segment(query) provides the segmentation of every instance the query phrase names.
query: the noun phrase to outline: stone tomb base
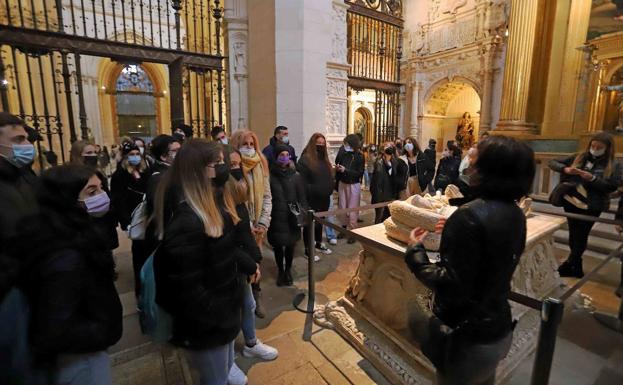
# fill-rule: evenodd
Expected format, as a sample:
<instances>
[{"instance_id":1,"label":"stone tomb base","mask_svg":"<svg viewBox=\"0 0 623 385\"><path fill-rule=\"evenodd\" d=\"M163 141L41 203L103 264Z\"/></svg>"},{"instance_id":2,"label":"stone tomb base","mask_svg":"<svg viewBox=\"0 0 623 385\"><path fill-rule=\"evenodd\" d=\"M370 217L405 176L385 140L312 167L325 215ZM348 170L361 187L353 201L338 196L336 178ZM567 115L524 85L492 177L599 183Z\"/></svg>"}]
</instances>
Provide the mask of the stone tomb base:
<instances>
[{"instance_id":1,"label":"stone tomb base","mask_svg":"<svg viewBox=\"0 0 623 385\"><path fill-rule=\"evenodd\" d=\"M317 324L334 329L352 345L394 384L407 384L430 385L434 383L434 368L411 339L407 330L407 314L412 310L406 305L414 301L426 301L431 293L410 272L403 260L405 245L387 238L382 224L356 229L359 234L390 247L397 251L390 254L365 244L360 254L360 264L342 299L315 308L314 319ZM514 291L535 298L542 299L554 293L561 285L553 249L553 234L565 221L559 218L538 215L528 218L528 234L526 248L513 278L512 287ZM518 304L511 302L514 319L518 320L510 352L498 367L497 379L498 383L508 376L536 346L540 321L540 313Z\"/></svg>"}]
</instances>

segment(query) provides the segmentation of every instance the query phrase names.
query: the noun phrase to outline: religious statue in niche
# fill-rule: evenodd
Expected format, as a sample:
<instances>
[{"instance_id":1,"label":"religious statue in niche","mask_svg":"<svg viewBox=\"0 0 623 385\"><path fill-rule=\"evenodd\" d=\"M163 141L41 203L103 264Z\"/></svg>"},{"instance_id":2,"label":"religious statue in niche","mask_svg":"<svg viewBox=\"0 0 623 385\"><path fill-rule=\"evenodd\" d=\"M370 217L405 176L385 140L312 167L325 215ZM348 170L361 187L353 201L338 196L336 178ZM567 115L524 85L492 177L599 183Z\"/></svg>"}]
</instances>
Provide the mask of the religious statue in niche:
<instances>
[{"instance_id":1,"label":"religious statue in niche","mask_svg":"<svg viewBox=\"0 0 623 385\"><path fill-rule=\"evenodd\" d=\"M471 116L469 112L465 112L462 117L459 121L457 128L456 137L456 144L463 150L467 150L473 146L474 142L474 125Z\"/></svg>"},{"instance_id":2,"label":"religious statue in niche","mask_svg":"<svg viewBox=\"0 0 623 385\"><path fill-rule=\"evenodd\" d=\"M615 128L616 131L623 131L623 83L618 85L608 86L603 87L608 91L615 91L619 92L617 96L617 100L618 122L617 126Z\"/></svg>"}]
</instances>

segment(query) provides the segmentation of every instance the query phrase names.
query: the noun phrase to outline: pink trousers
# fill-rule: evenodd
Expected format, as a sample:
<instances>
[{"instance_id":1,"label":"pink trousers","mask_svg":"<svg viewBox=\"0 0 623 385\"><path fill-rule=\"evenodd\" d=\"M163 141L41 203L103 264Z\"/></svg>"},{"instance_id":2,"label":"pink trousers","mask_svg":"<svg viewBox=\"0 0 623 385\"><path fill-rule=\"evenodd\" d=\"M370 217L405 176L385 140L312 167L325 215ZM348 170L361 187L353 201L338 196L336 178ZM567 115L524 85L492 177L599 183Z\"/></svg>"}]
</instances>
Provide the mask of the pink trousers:
<instances>
[{"instance_id":1,"label":"pink trousers","mask_svg":"<svg viewBox=\"0 0 623 385\"><path fill-rule=\"evenodd\" d=\"M339 200L339 209L360 207L361 188L361 183L351 184L346 184L340 181L338 186ZM345 214L341 214L339 218L343 226L344 224L349 229L353 229L357 227L357 221L359 214L358 212L352 212Z\"/></svg>"}]
</instances>

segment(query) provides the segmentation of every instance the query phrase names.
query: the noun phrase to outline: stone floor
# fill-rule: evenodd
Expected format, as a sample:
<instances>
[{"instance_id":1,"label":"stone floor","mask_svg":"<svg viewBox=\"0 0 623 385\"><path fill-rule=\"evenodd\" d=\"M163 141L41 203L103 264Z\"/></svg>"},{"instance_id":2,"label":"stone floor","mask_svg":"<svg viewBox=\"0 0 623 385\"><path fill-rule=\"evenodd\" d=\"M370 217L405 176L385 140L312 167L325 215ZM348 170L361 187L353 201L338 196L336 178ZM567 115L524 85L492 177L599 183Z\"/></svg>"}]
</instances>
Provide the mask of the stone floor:
<instances>
[{"instance_id":1,"label":"stone floor","mask_svg":"<svg viewBox=\"0 0 623 385\"><path fill-rule=\"evenodd\" d=\"M313 325L310 318L293 308L292 300L296 293L306 289L307 262L300 248L294 262L295 288L275 287L276 267L269 247L264 248L265 260L263 264L263 299L268 311L266 319L258 319L257 328L258 337L279 350L279 358L272 362L262 362L237 356L236 362L248 375L250 384L358 384L388 384L384 377L335 332ZM581 291L592 299L567 306L563 324L560 330L551 378L551 385L623 385L623 335L612 332L598 324L588 311L594 308L612 313L618 309L619 300L611 293L618 282L619 262L608 265L594 282L589 282ZM131 261L129 244L121 233L121 247L115 252L120 276L117 284L124 306L124 334L122 340L112 348L114 381L115 385L188 385L197 383L181 352L170 347L151 344L140 332L135 307ZM322 260L316 264L316 304L322 304L340 297L357 266L359 244L349 245L341 239L331 255L322 255ZM509 385L528 384L534 357L529 356L505 383ZM588 268L600 262L599 257L589 257L586 264ZM371 224L373 214L365 213L363 225ZM564 256L564 250L559 250L559 258Z\"/></svg>"}]
</instances>

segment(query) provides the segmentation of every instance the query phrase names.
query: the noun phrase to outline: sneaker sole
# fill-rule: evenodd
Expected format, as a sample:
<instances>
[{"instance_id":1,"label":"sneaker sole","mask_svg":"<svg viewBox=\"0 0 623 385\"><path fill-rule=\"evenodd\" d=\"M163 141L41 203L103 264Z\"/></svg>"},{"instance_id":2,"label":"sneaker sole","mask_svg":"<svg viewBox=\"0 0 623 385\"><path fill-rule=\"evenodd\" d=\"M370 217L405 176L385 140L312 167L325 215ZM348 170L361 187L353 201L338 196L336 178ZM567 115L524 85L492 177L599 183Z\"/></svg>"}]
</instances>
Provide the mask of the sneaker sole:
<instances>
[{"instance_id":1,"label":"sneaker sole","mask_svg":"<svg viewBox=\"0 0 623 385\"><path fill-rule=\"evenodd\" d=\"M257 356L250 353L245 353L247 352L243 350L242 353L243 356L247 358L257 358L266 361L272 361L278 358L278 354L271 358L265 358L261 356Z\"/></svg>"}]
</instances>

